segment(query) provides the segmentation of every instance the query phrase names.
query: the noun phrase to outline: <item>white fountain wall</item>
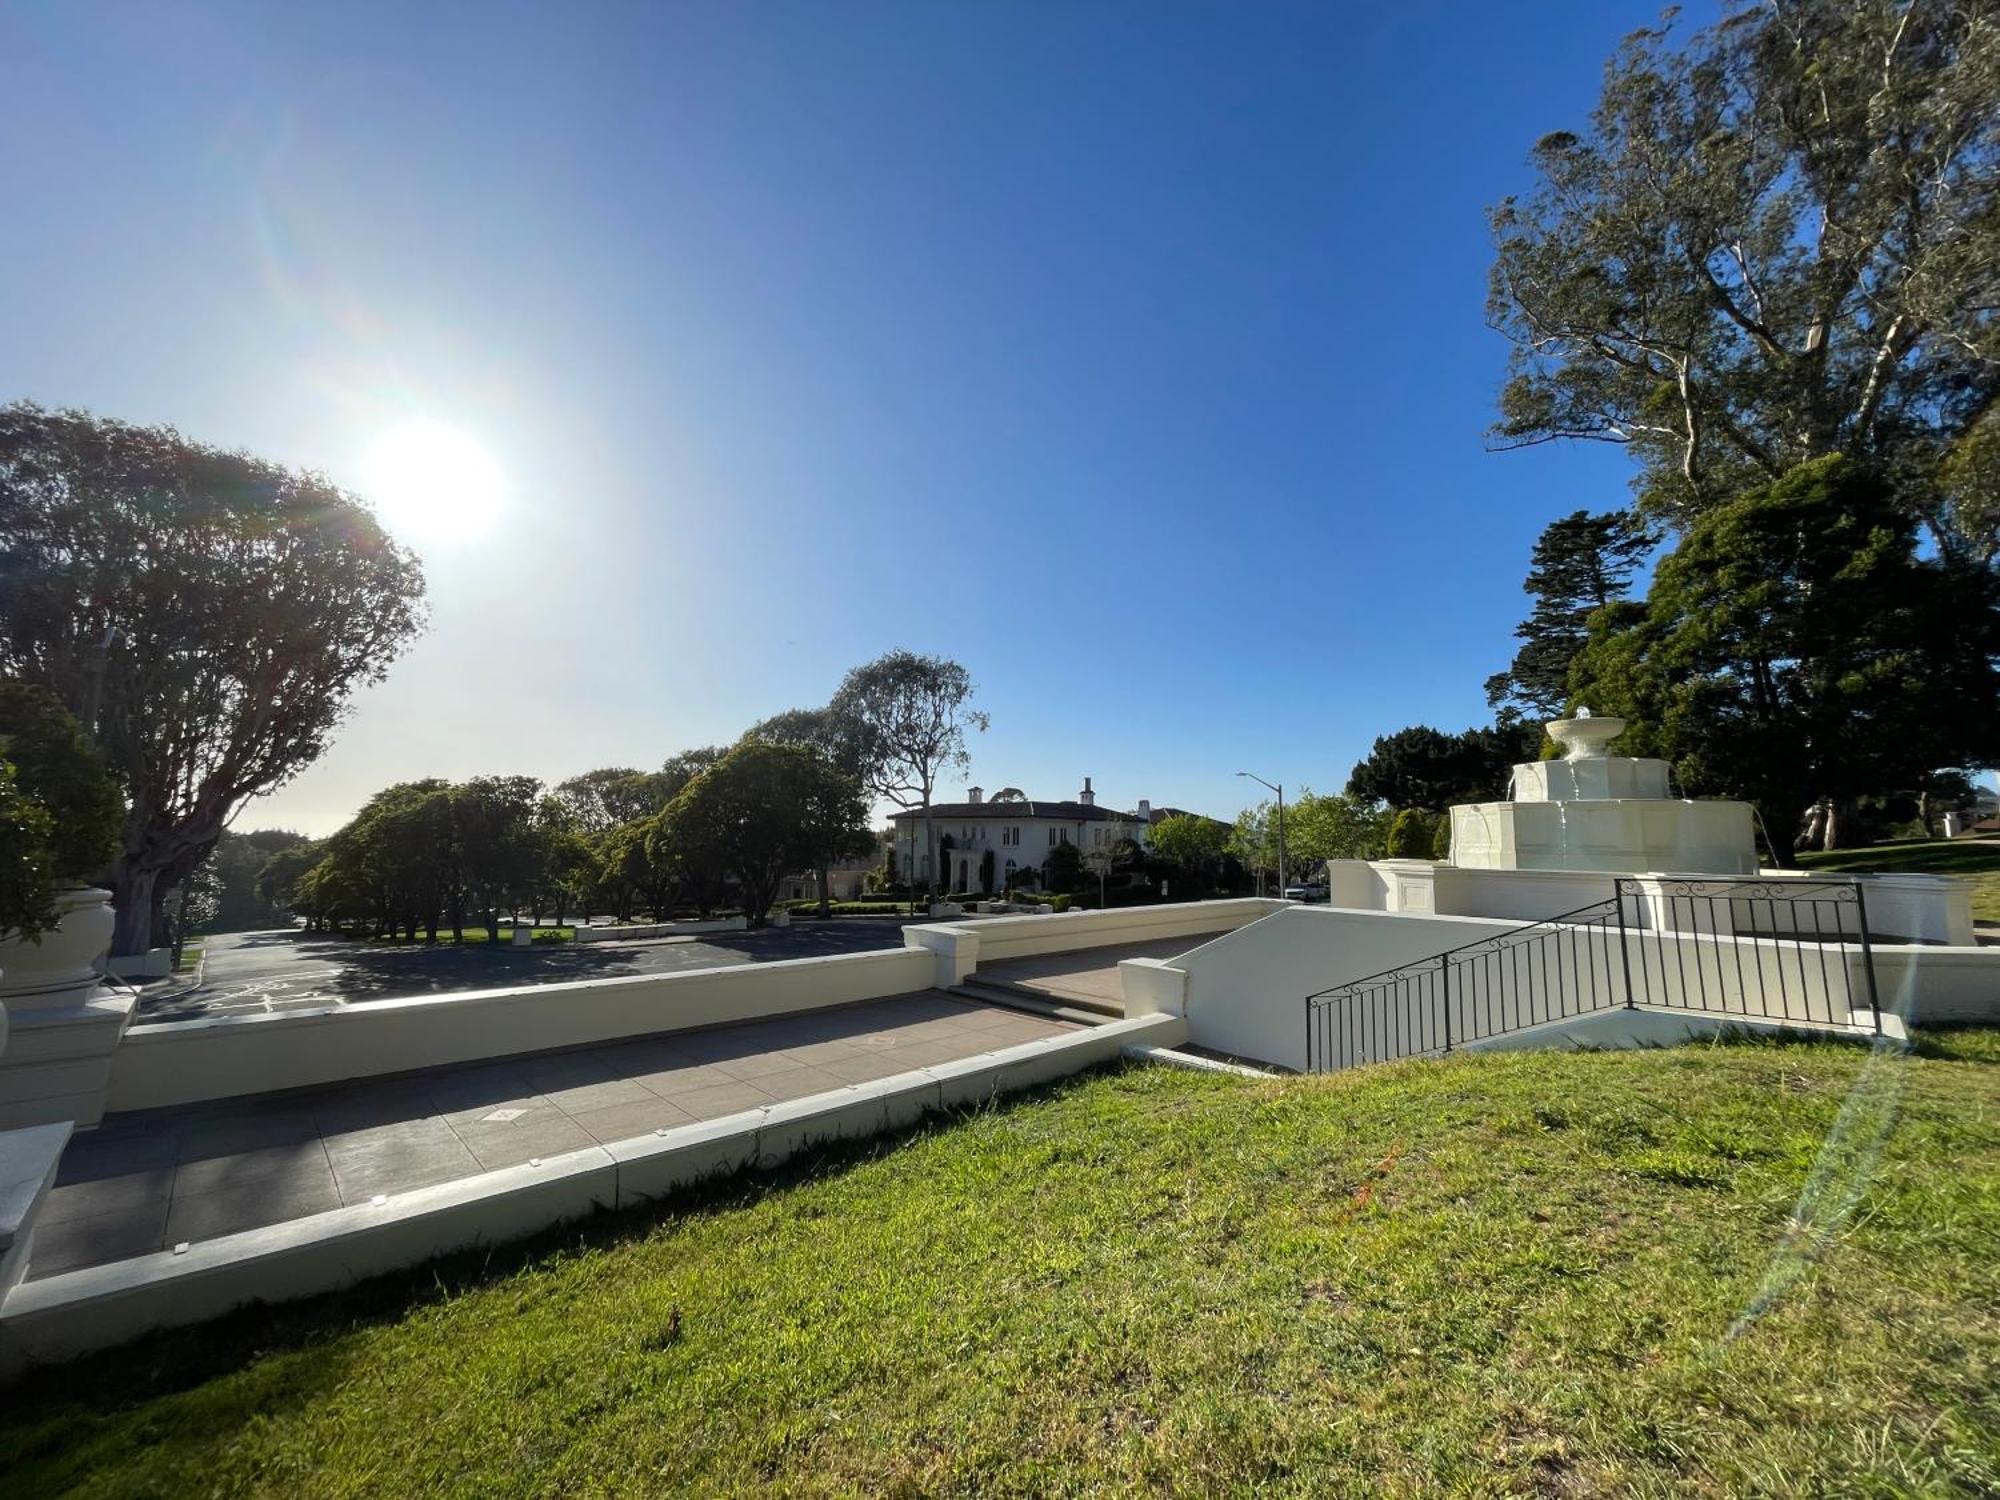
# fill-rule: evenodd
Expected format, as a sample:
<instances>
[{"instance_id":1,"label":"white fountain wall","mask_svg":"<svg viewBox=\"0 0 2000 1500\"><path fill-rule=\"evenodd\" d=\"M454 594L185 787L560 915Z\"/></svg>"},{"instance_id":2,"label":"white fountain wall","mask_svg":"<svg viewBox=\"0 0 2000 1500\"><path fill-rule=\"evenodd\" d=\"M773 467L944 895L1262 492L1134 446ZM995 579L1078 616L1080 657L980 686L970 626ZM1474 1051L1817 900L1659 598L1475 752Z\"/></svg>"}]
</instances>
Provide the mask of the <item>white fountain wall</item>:
<instances>
[{"instance_id":1,"label":"white fountain wall","mask_svg":"<svg viewBox=\"0 0 2000 1500\"><path fill-rule=\"evenodd\" d=\"M1633 872L1697 872L1714 875L1756 874L1758 866L1749 804L1723 801L1674 801L1639 797L1623 798L1500 802L1453 806L1451 864L1466 869ZM1521 770L1586 766L1591 762L1550 763Z\"/></svg>"}]
</instances>

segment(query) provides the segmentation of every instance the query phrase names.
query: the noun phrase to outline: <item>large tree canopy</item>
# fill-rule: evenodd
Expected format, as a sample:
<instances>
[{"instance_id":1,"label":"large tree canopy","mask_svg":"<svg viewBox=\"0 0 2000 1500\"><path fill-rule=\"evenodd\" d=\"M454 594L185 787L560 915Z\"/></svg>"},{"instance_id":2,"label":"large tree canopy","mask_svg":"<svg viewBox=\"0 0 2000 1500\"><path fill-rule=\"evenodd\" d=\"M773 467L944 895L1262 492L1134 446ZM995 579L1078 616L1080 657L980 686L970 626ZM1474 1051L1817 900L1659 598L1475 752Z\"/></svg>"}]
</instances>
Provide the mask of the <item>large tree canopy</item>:
<instances>
[{"instance_id":1,"label":"large tree canopy","mask_svg":"<svg viewBox=\"0 0 2000 1500\"><path fill-rule=\"evenodd\" d=\"M320 755L354 688L378 679L420 626L423 583L416 560L387 537L365 506L320 477L190 441L168 428L139 428L74 411L52 412L24 403L0 408L0 672L50 688L77 715L126 784L129 806L113 881L119 914L113 951L132 954L149 946L156 885L194 868L245 799L274 789Z\"/></svg>"},{"instance_id":2,"label":"large tree canopy","mask_svg":"<svg viewBox=\"0 0 2000 1500\"><path fill-rule=\"evenodd\" d=\"M1541 735L1538 726L1475 727L1453 735L1419 724L1376 739L1367 758L1353 767L1345 793L1364 804L1382 803L1397 809L1415 808L1440 813L1453 804L1494 800L1505 796L1512 764L1531 758Z\"/></svg>"},{"instance_id":3,"label":"large tree canopy","mask_svg":"<svg viewBox=\"0 0 2000 1500\"><path fill-rule=\"evenodd\" d=\"M1592 706L1635 721L1621 741L1623 751L1673 759L1685 786L1695 795L1735 797L1757 803L1775 840L1788 840L1806 806L1822 798L1837 806L1869 793L1919 788L1938 767L1992 764L2000 755L2000 621L1991 571L1918 554L1914 525L1879 477L1837 455L1808 465L1703 515L1659 567L1644 605L1617 605L1593 618L1593 639L1578 660L1572 685Z\"/></svg>"},{"instance_id":4,"label":"large tree canopy","mask_svg":"<svg viewBox=\"0 0 2000 1500\"><path fill-rule=\"evenodd\" d=\"M1491 280L1490 318L1515 344L1495 436L1504 446L1578 437L1625 444L1641 463L1641 499L1678 522L1807 460L1835 453L1875 459L1945 552L1991 559L1996 541L1993 512L1959 504L1939 481L1940 461L2000 390L2000 12L1991 4L1898 3L1894 0L1789 0L1733 7L1727 19L1676 49L1669 29L1636 32L1614 57L1588 131L1549 134L1533 150L1539 185L1491 212L1498 253Z\"/></svg>"},{"instance_id":5,"label":"large tree canopy","mask_svg":"<svg viewBox=\"0 0 2000 1500\"><path fill-rule=\"evenodd\" d=\"M784 875L816 864L828 846L852 847L865 833L867 807L858 784L812 750L751 739L737 746L689 784L660 817L659 840L680 860L719 867L735 878L750 924L762 926Z\"/></svg>"}]
</instances>

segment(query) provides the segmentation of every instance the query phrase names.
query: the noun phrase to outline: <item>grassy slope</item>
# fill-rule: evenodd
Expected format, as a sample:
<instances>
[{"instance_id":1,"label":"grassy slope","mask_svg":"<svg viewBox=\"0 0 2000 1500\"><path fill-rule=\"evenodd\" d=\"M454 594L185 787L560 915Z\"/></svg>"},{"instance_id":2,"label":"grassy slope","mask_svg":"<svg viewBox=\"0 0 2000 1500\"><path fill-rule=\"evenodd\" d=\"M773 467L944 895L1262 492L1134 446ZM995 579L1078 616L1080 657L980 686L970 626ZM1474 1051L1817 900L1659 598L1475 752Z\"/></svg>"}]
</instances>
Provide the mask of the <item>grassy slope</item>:
<instances>
[{"instance_id":1,"label":"grassy slope","mask_svg":"<svg viewBox=\"0 0 2000 1500\"><path fill-rule=\"evenodd\" d=\"M2000 840L1961 839L1957 840L1906 841L1859 848L1800 854L1800 863L1811 869L1833 872L1870 872L1947 874L1971 885L1973 914L1976 920L2000 923Z\"/></svg>"},{"instance_id":2,"label":"grassy slope","mask_svg":"<svg viewBox=\"0 0 2000 1500\"><path fill-rule=\"evenodd\" d=\"M1974 1492L2000 1485L2000 1032L1959 1032L1902 1058L1831 1045L1749 1045L1601 1055L1502 1054L1269 1084L1137 1068L773 1178L726 1183L680 1213L614 1217L489 1266L469 1263L112 1352L9 1392L0 1434L0 1493L516 1494L805 1492L1046 1494L1110 1487L1315 1493Z\"/></svg>"}]
</instances>

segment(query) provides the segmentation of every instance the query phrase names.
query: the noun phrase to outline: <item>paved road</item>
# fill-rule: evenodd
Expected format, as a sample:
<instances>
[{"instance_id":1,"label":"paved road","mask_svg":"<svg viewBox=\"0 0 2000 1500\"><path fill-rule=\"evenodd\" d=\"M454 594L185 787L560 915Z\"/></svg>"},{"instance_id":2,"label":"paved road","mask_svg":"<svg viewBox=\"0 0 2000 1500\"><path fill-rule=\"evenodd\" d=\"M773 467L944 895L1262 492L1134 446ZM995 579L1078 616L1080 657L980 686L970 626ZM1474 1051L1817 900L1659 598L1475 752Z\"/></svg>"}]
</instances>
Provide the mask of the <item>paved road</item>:
<instances>
[{"instance_id":1,"label":"paved road","mask_svg":"<svg viewBox=\"0 0 2000 1500\"><path fill-rule=\"evenodd\" d=\"M205 939L204 983L194 991L141 998L139 1023L357 1004L412 995L684 970L901 947L903 921L881 917L799 921L789 928L640 943L541 946L376 944L287 930L219 935Z\"/></svg>"}]
</instances>

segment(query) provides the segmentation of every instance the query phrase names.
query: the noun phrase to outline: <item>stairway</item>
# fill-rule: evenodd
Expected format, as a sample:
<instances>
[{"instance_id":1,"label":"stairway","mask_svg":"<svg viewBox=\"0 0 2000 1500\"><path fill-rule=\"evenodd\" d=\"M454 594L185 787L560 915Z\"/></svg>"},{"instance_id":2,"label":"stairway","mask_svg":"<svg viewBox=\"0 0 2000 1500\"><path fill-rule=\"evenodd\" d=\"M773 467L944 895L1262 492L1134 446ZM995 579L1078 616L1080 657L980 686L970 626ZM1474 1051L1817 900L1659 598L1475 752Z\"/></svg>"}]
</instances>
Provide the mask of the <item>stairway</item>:
<instances>
[{"instance_id":1,"label":"stairway","mask_svg":"<svg viewBox=\"0 0 2000 1500\"><path fill-rule=\"evenodd\" d=\"M1047 1018L1094 1026L1115 1019L1125 1019L1122 1009L1074 996L1059 1000L1029 987L998 980L979 978L976 973L945 992L971 1003L1004 1007Z\"/></svg>"}]
</instances>

